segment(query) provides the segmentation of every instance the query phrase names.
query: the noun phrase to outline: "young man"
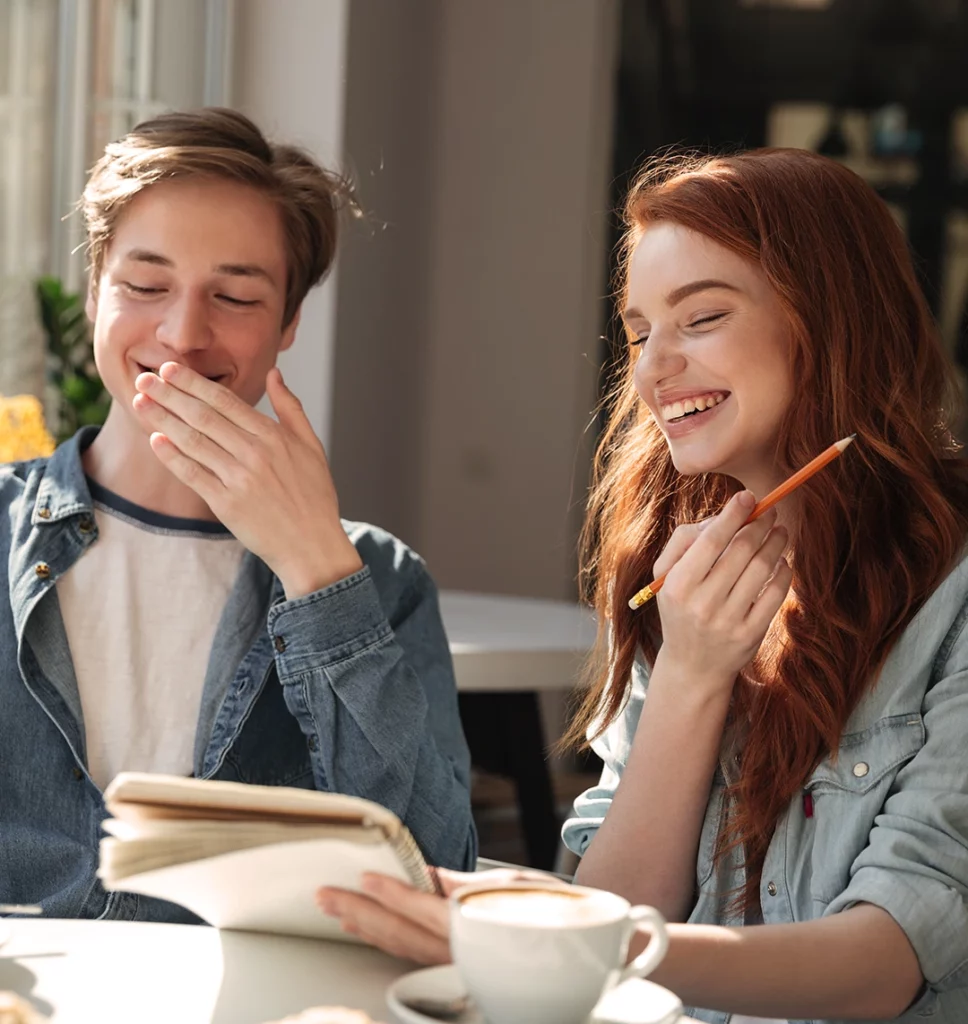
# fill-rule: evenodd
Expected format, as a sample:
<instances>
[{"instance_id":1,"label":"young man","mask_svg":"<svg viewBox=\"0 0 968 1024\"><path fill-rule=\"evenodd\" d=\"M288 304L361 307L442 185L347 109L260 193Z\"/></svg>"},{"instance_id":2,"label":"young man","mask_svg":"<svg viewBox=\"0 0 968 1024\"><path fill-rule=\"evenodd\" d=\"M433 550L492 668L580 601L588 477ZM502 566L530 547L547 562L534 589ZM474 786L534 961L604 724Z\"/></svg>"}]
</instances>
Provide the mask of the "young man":
<instances>
[{"instance_id":1,"label":"young man","mask_svg":"<svg viewBox=\"0 0 968 1024\"><path fill-rule=\"evenodd\" d=\"M146 770L262 784L299 786L359 795L388 806L406 822L430 862L466 868L475 860L476 840L469 805L469 759L458 717L453 672L433 584L420 559L401 542L372 525L342 522L324 450L274 362L294 341L302 299L332 265L339 206L350 197L344 184L293 147L270 145L245 117L227 110L208 110L156 117L109 147L93 170L83 197L91 266L88 313L94 324L95 360L114 402L103 429L86 428L47 459L0 468L0 594L0 694L0 902L41 903L48 915L165 920L189 919L181 908L129 894L106 894L95 878L104 786L121 770ZM279 422L252 408L266 391Z\"/></svg>"}]
</instances>

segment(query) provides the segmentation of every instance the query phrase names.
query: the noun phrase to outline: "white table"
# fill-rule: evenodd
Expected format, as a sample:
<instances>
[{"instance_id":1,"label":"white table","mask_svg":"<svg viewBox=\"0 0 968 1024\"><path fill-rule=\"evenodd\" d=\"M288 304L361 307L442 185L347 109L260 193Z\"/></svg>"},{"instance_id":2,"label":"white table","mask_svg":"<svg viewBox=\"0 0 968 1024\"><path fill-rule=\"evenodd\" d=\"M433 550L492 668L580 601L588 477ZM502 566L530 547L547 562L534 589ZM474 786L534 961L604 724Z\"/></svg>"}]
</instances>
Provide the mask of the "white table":
<instances>
[{"instance_id":1,"label":"white table","mask_svg":"<svg viewBox=\"0 0 968 1024\"><path fill-rule=\"evenodd\" d=\"M596 629L594 615L587 609L570 602L450 591L440 593L440 607L454 662L458 689L463 692L569 690L579 679L582 663L594 644Z\"/></svg>"},{"instance_id":2,"label":"white table","mask_svg":"<svg viewBox=\"0 0 968 1024\"><path fill-rule=\"evenodd\" d=\"M16 919L3 921L13 930L10 940L0 948L0 990L9 989L32 1001L57 1024L265 1024L314 1005L344 1005L367 1011L377 1021L390 1021L384 995L388 983L415 967L371 949L344 943L237 932L222 932L203 926L114 922Z\"/></svg>"},{"instance_id":3,"label":"white table","mask_svg":"<svg viewBox=\"0 0 968 1024\"><path fill-rule=\"evenodd\" d=\"M560 861L559 825L545 753L546 742L536 695L543 691L567 692L581 680L582 665L595 641L595 617L589 609L564 601L444 591L440 595L441 612L452 655L466 733L475 765L514 780L528 860L534 866L550 869Z\"/></svg>"},{"instance_id":4,"label":"white table","mask_svg":"<svg viewBox=\"0 0 968 1024\"><path fill-rule=\"evenodd\" d=\"M204 926L88 921L6 919L13 935L0 949L0 990L10 989L30 1000L56 1024L265 1024L314 1005L343 1005L367 1011L375 1021L391 1021L384 995L387 985L415 967L366 947L334 942L235 932L223 932Z\"/></svg>"}]
</instances>

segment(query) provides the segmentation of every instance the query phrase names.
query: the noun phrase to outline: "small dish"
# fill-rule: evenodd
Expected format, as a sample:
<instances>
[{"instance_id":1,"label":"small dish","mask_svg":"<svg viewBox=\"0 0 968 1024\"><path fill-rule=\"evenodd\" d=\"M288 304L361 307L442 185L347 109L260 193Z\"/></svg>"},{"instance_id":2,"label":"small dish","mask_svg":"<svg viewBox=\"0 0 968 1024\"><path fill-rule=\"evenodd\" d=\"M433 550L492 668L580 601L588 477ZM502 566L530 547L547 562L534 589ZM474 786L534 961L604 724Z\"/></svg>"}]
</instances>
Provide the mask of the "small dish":
<instances>
[{"instance_id":1,"label":"small dish","mask_svg":"<svg viewBox=\"0 0 968 1024\"><path fill-rule=\"evenodd\" d=\"M645 979L631 977L606 993L592 1012L590 1024L674 1024L682 1019L683 1006L680 1000L673 992Z\"/></svg>"},{"instance_id":2,"label":"small dish","mask_svg":"<svg viewBox=\"0 0 968 1024\"><path fill-rule=\"evenodd\" d=\"M445 1020L457 1024L485 1024L485 1018L472 1004L468 1004L457 1016L431 1015L415 1008L423 1002L430 1004L439 1003L444 1005L466 999L466 989L455 966L450 964L416 970L399 978L388 987L386 995L387 1005L400 1024L438 1024Z\"/></svg>"}]
</instances>

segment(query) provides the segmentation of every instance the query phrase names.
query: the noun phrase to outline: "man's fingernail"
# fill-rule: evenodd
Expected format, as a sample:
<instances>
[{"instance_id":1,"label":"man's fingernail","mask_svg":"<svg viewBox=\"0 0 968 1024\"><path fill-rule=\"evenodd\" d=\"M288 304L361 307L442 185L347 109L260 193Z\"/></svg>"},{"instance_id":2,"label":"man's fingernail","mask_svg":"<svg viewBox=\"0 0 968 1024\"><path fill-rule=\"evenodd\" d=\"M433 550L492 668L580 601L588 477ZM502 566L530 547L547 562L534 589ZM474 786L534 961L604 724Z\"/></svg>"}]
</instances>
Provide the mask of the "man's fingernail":
<instances>
[{"instance_id":1,"label":"man's fingernail","mask_svg":"<svg viewBox=\"0 0 968 1024\"><path fill-rule=\"evenodd\" d=\"M754 507L756 503L755 496L749 490L745 490L738 493L737 497L737 501L742 507L750 509Z\"/></svg>"},{"instance_id":2,"label":"man's fingernail","mask_svg":"<svg viewBox=\"0 0 968 1024\"><path fill-rule=\"evenodd\" d=\"M370 874L363 874L361 881L361 891L368 893L376 893L380 888L380 879Z\"/></svg>"}]
</instances>

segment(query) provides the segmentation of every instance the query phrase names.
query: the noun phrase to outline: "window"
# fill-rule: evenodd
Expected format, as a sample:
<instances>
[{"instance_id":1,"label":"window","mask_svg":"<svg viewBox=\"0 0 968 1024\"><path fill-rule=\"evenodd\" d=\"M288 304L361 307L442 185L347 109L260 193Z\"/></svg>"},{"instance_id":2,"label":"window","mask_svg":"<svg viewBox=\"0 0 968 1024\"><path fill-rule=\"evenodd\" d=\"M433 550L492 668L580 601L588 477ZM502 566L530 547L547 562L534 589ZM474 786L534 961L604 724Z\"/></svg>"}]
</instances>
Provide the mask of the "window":
<instances>
[{"instance_id":1,"label":"window","mask_svg":"<svg viewBox=\"0 0 968 1024\"><path fill-rule=\"evenodd\" d=\"M229 90L234 0L0 0L0 393L42 393L44 376L44 343L36 318L33 281L44 273L62 278L68 290L79 291L86 287L82 224L72 212L83 187L86 173L107 142L123 134L141 120L167 109L230 103Z\"/></svg>"}]
</instances>

